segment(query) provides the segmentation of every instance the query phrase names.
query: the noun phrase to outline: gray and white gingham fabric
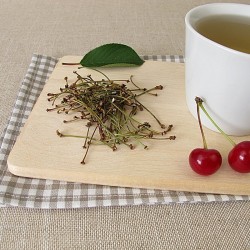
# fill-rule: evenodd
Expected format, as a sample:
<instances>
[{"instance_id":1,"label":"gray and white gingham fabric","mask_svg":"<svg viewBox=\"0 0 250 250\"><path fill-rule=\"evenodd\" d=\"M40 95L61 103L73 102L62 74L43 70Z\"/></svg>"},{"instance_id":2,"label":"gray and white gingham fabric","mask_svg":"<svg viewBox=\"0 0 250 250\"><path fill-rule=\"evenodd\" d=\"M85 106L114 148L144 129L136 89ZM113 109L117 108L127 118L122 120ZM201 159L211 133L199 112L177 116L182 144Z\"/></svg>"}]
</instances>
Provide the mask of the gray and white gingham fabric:
<instances>
[{"instance_id":1,"label":"gray and white gingham fabric","mask_svg":"<svg viewBox=\"0 0 250 250\"><path fill-rule=\"evenodd\" d=\"M129 205L152 204L165 204L174 203L197 202L229 201L242 200L250 200L250 196L217 195L186 192L165 191L159 190L131 188L114 187L97 185L73 183L59 181L25 178L12 175L8 170L7 165L7 158L14 143L22 127L27 119L46 81L49 77L57 62L57 58L34 54L27 73L21 85L12 114L0 140L0 206L14 206L49 209L90 207L103 206L118 206ZM184 62L183 56L144 56L144 60L155 60L175 62Z\"/></svg>"}]
</instances>

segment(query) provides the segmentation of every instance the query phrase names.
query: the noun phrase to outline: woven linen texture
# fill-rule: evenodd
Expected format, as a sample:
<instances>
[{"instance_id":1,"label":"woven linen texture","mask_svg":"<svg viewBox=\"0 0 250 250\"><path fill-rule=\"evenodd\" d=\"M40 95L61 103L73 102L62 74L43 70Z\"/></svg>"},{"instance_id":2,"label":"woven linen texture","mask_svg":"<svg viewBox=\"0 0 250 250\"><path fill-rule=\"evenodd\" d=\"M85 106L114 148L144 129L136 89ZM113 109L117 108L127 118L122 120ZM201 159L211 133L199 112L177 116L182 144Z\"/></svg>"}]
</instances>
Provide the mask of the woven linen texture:
<instances>
[{"instance_id":1,"label":"woven linen texture","mask_svg":"<svg viewBox=\"0 0 250 250\"><path fill-rule=\"evenodd\" d=\"M0 140L0 206L15 206L33 208L53 209L66 208L96 207L99 206L119 206L130 205L153 204L161 204L195 202L232 201L239 200L249 200L250 196L240 196L228 195L208 194L147 189L131 188L115 187L87 184L73 183L60 181L26 178L12 175L8 170L7 165L7 158L14 143L30 113L43 87L53 70L58 60L48 56L33 54L29 68L20 88L11 116ZM158 55L154 56L142 56L146 60L153 60L183 63L185 59L181 56L163 56Z\"/></svg>"}]
</instances>

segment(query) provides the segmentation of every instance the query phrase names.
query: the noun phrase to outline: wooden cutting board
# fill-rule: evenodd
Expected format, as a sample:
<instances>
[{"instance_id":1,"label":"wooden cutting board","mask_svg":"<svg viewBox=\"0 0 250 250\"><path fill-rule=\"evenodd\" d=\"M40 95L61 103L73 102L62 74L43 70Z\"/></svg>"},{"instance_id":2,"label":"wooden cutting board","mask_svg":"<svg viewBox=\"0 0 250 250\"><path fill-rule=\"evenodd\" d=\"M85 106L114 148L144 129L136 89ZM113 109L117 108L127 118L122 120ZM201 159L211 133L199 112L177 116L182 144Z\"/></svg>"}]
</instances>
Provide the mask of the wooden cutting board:
<instances>
[{"instance_id":1,"label":"wooden cutting board","mask_svg":"<svg viewBox=\"0 0 250 250\"><path fill-rule=\"evenodd\" d=\"M84 76L90 74L96 79L100 79L104 77L97 72L87 69L77 69L77 66L63 66L61 62L79 62L82 57L66 56L59 61L50 78L43 90L11 152L8 159L9 170L16 175L30 177L115 186L149 188L182 191L188 191L243 195L250 195L250 174L241 174L234 171L227 164L227 155L232 146L219 134L205 129L206 136L209 147L218 149L223 157L223 164L220 170L212 176L204 177L193 172L188 163L188 157L191 150L197 147L202 147L202 141L197 121L188 111L185 100L184 73L185 64L147 61L141 67L123 68L105 68L101 70L112 79L128 79L132 74L137 85L148 88L161 84L165 88L158 92L158 96L144 95L140 100L154 113L159 117L164 124L173 124L174 127L170 134L178 138L174 141L161 141L151 140L145 141L149 149L145 149L139 145L133 150L121 145L115 153L106 146L98 145L91 146L85 165L80 164L84 154L83 143L84 139L72 138L61 138L56 135L57 128L63 133L85 135L86 127L84 122L77 122L67 124L63 123L63 119L69 119L69 115L46 112L47 108L51 107L51 103L47 101L47 92L57 93L59 88L65 85L64 77L68 76L69 82L75 81L74 69ZM158 125L143 111L136 117L142 121L150 121L158 130ZM250 137L233 138L237 141L246 140Z\"/></svg>"}]
</instances>

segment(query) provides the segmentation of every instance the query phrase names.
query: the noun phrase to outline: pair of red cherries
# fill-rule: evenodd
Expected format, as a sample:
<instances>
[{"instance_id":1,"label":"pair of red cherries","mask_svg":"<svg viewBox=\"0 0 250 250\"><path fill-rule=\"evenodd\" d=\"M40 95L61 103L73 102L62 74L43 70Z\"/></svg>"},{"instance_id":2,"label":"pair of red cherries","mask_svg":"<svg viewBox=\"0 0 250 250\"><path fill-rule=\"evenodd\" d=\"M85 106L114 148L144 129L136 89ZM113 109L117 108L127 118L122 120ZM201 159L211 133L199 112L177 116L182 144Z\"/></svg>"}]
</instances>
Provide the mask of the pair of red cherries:
<instances>
[{"instance_id":1,"label":"pair of red cherries","mask_svg":"<svg viewBox=\"0 0 250 250\"><path fill-rule=\"evenodd\" d=\"M220 129L207 112L203 105L203 101L200 97L196 97L195 99L197 106L197 110L198 120L202 136L203 142L203 148L197 148L192 151L189 156L189 163L192 169L197 173L201 175L210 175L214 173L221 167L222 161L222 157L218 150L214 149L208 149L203 130L201 123L200 114L200 107L206 115L215 126L226 139L233 145L233 149L229 152L228 157L228 162L232 169L240 173L250 173L250 141L243 141L237 144L226 134Z\"/></svg>"}]
</instances>

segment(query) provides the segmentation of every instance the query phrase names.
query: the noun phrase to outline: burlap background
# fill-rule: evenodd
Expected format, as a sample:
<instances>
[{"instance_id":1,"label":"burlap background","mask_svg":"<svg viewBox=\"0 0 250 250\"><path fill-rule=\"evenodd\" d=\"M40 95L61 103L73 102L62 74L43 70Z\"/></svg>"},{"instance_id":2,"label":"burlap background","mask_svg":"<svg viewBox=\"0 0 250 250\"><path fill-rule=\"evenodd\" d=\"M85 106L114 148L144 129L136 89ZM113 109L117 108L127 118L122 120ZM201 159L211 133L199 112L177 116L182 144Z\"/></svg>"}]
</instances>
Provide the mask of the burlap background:
<instances>
[{"instance_id":1,"label":"burlap background","mask_svg":"<svg viewBox=\"0 0 250 250\"><path fill-rule=\"evenodd\" d=\"M92 48L107 42L118 42L130 45L140 54L184 54L184 17L186 12L193 7L202 4L212 2L238 2L250 4L250 0L242 1L168 0L103 0L61 1L1 0L0 5L0 110L1 117L0 124L0 132L2 132L10 113L21 81L27 69L33 52L59 57L69 54L82 55ZM0 208L0 249L250 249L250 209L249 202L228 202L224 203L146 206L99 208L68 210L33 210L17 208Z\"/></svg>"}]
</instances>

